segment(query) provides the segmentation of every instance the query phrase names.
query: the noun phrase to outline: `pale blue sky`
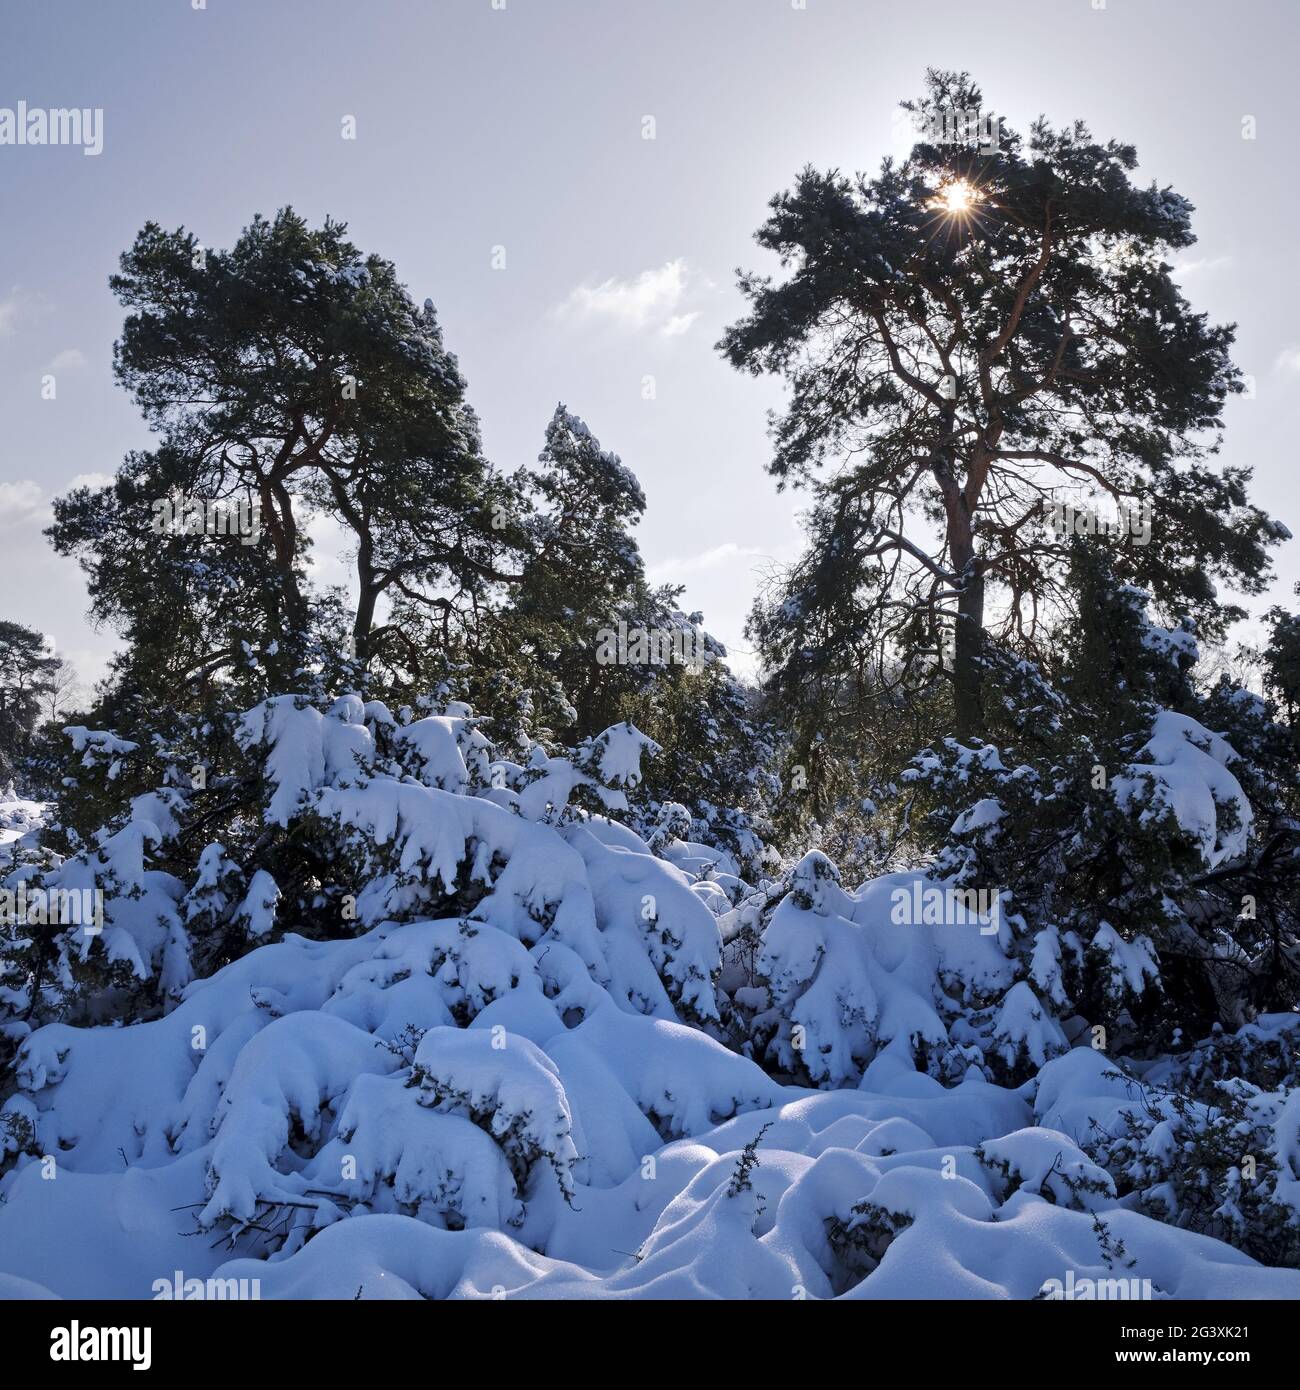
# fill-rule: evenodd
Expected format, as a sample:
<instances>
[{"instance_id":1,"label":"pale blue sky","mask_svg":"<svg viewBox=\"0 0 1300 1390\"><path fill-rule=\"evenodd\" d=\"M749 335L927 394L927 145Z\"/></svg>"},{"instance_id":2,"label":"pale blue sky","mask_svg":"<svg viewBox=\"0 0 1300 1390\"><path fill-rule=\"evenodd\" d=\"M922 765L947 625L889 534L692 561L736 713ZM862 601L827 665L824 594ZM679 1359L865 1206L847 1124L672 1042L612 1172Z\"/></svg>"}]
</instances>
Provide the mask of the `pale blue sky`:
<instances>
[{"instance_id":1,"label":"pale blue sky","mask_svg":"<svg viewBox=\"0 0 1300 1390\"><path fill-rule=\"evenodd\" d=\"M74 563L54 557L39 534L50 499L78 475L112 472L124 451L147 440L131 403L110 379L111 347L122 317L105 281L144 220L189 227L208 245L228 245L251 216L290 203L311 219L342 218L361 247L392 257L416 298L432 297L468 378L490 456L506 468L534 458L555 401L563 399L640 476L650 504L638 537L654 577L687 582L687 599L747 667L740 631L762 569L795 553L797 496L778 496L766 473L765 411L780 395L726 367L711 346L740 309L735 266L771 268L750 241L768 200L804 164L872 169L896 142L895 101L919 90L926 65L970 68L993 106L1021 129L1040 111L1137 144L1142 178L1171 183L1197 206L1200 243L1186 258L1184 285L1197 307L1240 324L1238 363L1257 380L1256 398L1229 405L1226 458L1256 467L1256 499L1300 534L1290 423L1300 369L1294 73L1300 11L1291 0L1210 3L1206 0L1092 0L908 0L592 0L405 0L212 0L196 11L189 0L0 0L0 105L103 107L104 152L0 146L0 615L45 629L86 674L95 674L114 638L84 625L85 594ZM1277 553L1279 602L1300 574L1300 541ZM58 397L41 400L40 376L53 370ZM356 117L357 140L341 139L343 117ZM1241 139L1243 117L1256 118L1257 139ZM643 117L655 117L655 140L642 139Z\"/></svg>"}]
</instances>

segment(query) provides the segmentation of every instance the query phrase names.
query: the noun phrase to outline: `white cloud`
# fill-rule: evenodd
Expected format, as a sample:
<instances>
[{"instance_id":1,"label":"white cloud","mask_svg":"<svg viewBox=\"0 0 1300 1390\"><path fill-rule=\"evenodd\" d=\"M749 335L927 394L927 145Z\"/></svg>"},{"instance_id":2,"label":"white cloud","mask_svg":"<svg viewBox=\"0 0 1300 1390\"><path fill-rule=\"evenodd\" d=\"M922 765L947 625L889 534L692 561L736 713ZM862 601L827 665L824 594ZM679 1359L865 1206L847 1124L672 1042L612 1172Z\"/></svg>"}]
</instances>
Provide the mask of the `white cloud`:
<instances>
[{"instance_id":1,"label":"white cloud","mask_svg":"<svg viewBox=\"0 0 1300 1390\"><path fill-rule=\"evenodd\" d=\"M0 526L46 526L52 519L51 499L41 485L33 480L27 479L0 483ZM80 487L101 488L113 483L113 475L97 472L75 475L62 489L56 489L56 493L65 493Z\"/></svg>"},{"instance_id":2,"label":"white cloud","mask_svg":"<svg viewBox=\"0 0 1300 1390\"><path fill-rule=\"evenodd\" d=\"M692 311L687 313L674 315L663 325L660 331L663 336L669 337L678 336L688 331L699 316L699 311Z\"/></svg>"},{"instance_id":3,"label":"white cloud","mask_svg":"<svg viewBox=\"0 0 1300 1390\"><path fill-rule=\"evenodd\" d=\"M100 472L91 472L76 475L67 483L65 491L69 491L83 487L94 489L100 489L113 483L114 479L113 475Z\"/></svg>"},{"instance_id":4,"label":"white cloud","mask_svg":"<svg viewBox=\"0 0 1300 1390\"><path fill-rule=\"evenodd\" d=\"M322 586L343 585L355 599L355 570L352 563L353 550L348 546L353 534L333 517L321 512L315 512L310 515L306 523L306 532L311 541L307 562L308 570L313 580Z\"/></svg>"},{"instance_id":5,"label":"white cloud","mask_svg":"<svg viewBox=\"0 0 1300 1390\"><path fill-rule=\"evenodd\" d=\"M1234 258L1228 255L1213 257L1206 257L1173 264L1172 269L1173 275L1177 277L1185 277L1193 274L1225 268L1234 264Z\"/></svg>"},{"instance_id":6,"label":"white cloud","mask_svg":"<svg viewBox=\"0 0 1300 1390\"><path fill-rule=\"evenodd\" d=\"M632 279L610 278L599 284L578 286L553 312L559 319L602 320L632 330L651 329L665 336L679 336L688 331L698 316L698 311L683 311L683 301L703 282L682 257L654 269L644 270Z\"/></svg>"},{"instance_id":7,"label":"white cloud","mask_svg":"<svg viewBox=\"0 0 1300 1390\"><path fill-rule=\"evenodd\" d=\"M0 482L0 527L9 528L23 527L32 528L43 528L53 520L51 498L40 484L32 479ZM63 488L55 491L65 493L80 487L100 488L114 482L113 475L97 472L75 475Z\"/></svg>"},{"instance_id":8,"label":"white cloud","mask_svg":"<svg viewBox=\"0 0 1300 1390\"><path fill-rule=\"evenodd\" d=\"M1283 350L1279 355L1274 365L1274 370L1295 373L1300 373L1300 346L1292 346Z\"/></svg>"},{"instance_id":9,"label":"white cloud","mask_svg":"<svg viewBox=\"0 0 1300 1390\"><path fill-rule=\"evenodd\" d=\"M86 363L86 359L83 353L77 348L71 348L59 352L48 364L48 370L69 369L83 367Z\"/></svg>"},{"instance_id":10,"label":"white cloud","mask_svg":"<svg viewBox=\"0 0 1300 1390\"><path fill-rule=\"evenodd\" d=\"M17 522L31 519L42 501L43 489L34 480L21 480L16 482L0 482L0 523Z\"/></svg>"},{"instance_id":11,"label":"white cloud","mask_svg":"<svg viewBox=\"0 0 1300 1390\"><path fill-rule=\"evenodd\" d=\"M34 293L19 283L13 286L7 295L0 297L0 337L11 337L21 324L39 318L47 312L47 302L41 293Z\"/></svg>"},{"instance_id":12,"label":"white cloud","mask_svg":"<svg viewBox=\"0 0 1300 1390\"><path fill-rule=\"evenodd\" d=\"M121 641L107 626L101 634L92 630L82 617L87 603L84 579L76 562L56 554L41 531L50 522L49 494L31 479L0 482L0 532L6 576L22 576L22 582L9 582L4 590L3 616L55 638L57 653L74 659L84 689L104 674L109 660Z\"/></svg>"},{"instance_id":13,"label":"white cloud","mask_svg":"<svg viewBox=\"0 0 1300 1390\"><path fill-rule=\"evenodd\" d=\"M663 561L649 567L649 575L656 580L670 580L674 577L716 569L729 562L760 555L764 551L755 547L743 547L734 542L727 542L690 557Z\"/></svg>"}]
</instances>

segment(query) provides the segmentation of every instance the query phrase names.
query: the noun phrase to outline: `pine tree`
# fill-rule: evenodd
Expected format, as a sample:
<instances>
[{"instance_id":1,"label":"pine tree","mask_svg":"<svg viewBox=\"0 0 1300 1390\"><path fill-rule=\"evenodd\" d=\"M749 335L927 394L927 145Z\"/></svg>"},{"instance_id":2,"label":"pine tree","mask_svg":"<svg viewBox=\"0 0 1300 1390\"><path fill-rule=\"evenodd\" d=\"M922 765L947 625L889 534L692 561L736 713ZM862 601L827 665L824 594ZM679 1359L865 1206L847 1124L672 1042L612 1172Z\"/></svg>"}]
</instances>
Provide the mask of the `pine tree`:
<instances>
[{"instance_id":1,"label":"pine tree","mask_svg":"<svg viewBox=\"0 0 1300 1390\"><path fill-rule=\"evenodd\" d=\"M290 688L303 664L320 660L319 646L346 643L363 666L381 643L401 640L377 615L381 601L392 598L434 615L469 604L507 575L491 517L505 486L482 457L478 428L455 357L445 347L431 302L417 308L388 260L362 253L334 220L315 230L287 208L270 221L256 217L229 251L205 250L192 233L146 224L110 284L129 314L115 352L115 373L162 441L155 450L130 455L111 489L80 489L57 503L51 537L58 551L79 557L87 573L96 617L122 628L132 647L118 679L125 690L165 700L194 676L244 675L250 662L267 674L269 689ZM341 526L353 549L357 600L348 612L311 594L305 573L308 522L319 515ZM185 502L223 506L254 522L237 537L213 532Z\"/></svg>"},{"instance_id":2,"label":"pine tree","mask_svg":"<svg viewBox=\"0 0 1300 1390\"><path fill-rule=\"evenodd\" d=\"M1155 513L1148 545L1131 535L1121 548L1121 576L1146 588L1164 612L1175 606L1211 638L1241 611L1215 600L1214 578L1257 593L1266 578L1265 548L1283 533L1246 500L1247 470L1211 466L1224 399L1243 385L1228 356L1234 332L1193 311L1172 279L1166 255L1192 245L1191 204L1168 188L1134 186L1135 149L1096 140L1081 121L1058 129L1039 118L1026 140L991 114L968 74L930 71L924 97L903 105L928 128L901 165L886 160L876 178L804 170L792 191L778 195L756 239L790 270L783 284L749 273L739 282L752 307L719 344L732 364L751 373L778 372L793 388L788 409L774 428L772 471L780 483L809 482L824 461L839 465L815 486L808 553L755 619L755 633L782 690L866 671L874 684L949 679L959 739L984 731L986 635L1032 652L1069 561L1069 538L1044 522L1057 501ZM997 138L944 140L943 119L981 111Z\"/></svg>"},{"instance_id":3,"label":"pine tree","mask_svg":"<svg viewBox=\"0 0 1300 1390\"><path fill-rule=\"evenodd\" d=\"M12 621L0 620L0 784L13 780L19 761L30 752L32 738L60 665L59 659L53 654L45 637L39 632Z\"/></svg>"}]
</instances>

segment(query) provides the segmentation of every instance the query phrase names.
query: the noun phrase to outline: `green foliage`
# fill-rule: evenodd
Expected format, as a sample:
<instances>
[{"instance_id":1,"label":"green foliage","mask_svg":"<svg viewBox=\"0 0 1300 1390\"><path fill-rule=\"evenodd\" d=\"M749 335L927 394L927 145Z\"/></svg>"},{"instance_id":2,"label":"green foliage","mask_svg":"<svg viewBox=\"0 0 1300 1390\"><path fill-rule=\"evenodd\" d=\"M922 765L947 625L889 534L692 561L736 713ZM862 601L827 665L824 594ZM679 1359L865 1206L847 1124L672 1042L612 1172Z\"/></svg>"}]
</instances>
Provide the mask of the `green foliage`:
<instances>
[{"instance_id":1,"label":"green foliage","mask_svg":"<svg viewBox=\"0 0 1300 1390\"><path fill-rule=\"evenodd\" d=\"M43 700L51 690L54 676L60 664L43 635L18 623L0 620L0 788L14 777L19 761L30 752L33 733L41 716Z\"/></svg>"},{"instance_id":2,"label":"green foliage","mask_svg":"<svg viewBox=\"0 0 1300 1390\"><path fill-rule=\"evenodd\" d=\"M156 699L188 695L184 683L221 671L238 680L251 648L274 689L287 688L321 642L336 646L348 639L363 658L383 634L374 632L377 603L388 594L424 610L460 612L494 581L502 545L491 525L492 503L505 489L481 455L478 429L455 358L444 349L433 306L416 307L388 261L361 253L332 220L316 231L288 208L269 221L256 217L229 252L203 249L191 233L146 225L110 283L129 313L114 354L116 374L162 441L156 450L130 455L111 488L79 490L57 503L51 538L59 552L77 556L86 570L96 616L123 629L132 645L117 674L123 689ZM354 549L357 602L345 619L338 597L321 609L306 583L307 525L318 517L340 526ZM177 495L241 506L258 519L258 538L158 530L158 505Z\"/></svg>"},{"instance_id":3,"label":"green foliage","mask_svg":"<svg viewBox=\"0 0 1300 1390\"><path fill-rule=\"evenodd\" d=\"M1295 777L1295 767L1260 701L1225 684L1204 700L1192 687L1195 644L1186 628L1168 631L1149 622L1142 592L1118 583L1099 550L1079 547L1069 576L1071 620L1057 631L1051 677L1025 661L995 660L988 669L990 721L998 742L941 740L919 755L903 778L916 850L933 854L936 871L958 884L1008 889L1030 981L1063 1018L1072 1012L1107 1029L1111 1046L1159 1050L1177 1030L1202 1031L1244 1007L1289 1007L1300 997L1294 967L1298 928L1287 897L1291 860L1279 861L1290 840L1251 839L1249 852L1208 868L1204 847L1181 823L1144 751L1160 710L1173 711L1230 737L1242 789L1267 805L1266 778ZM1220 840L1241 828L1237 805L1224 796L1214 806ZM1248 918L1241 917L1242 896L1254 884L1257 902Z\"/></svg>"}]
</instances>

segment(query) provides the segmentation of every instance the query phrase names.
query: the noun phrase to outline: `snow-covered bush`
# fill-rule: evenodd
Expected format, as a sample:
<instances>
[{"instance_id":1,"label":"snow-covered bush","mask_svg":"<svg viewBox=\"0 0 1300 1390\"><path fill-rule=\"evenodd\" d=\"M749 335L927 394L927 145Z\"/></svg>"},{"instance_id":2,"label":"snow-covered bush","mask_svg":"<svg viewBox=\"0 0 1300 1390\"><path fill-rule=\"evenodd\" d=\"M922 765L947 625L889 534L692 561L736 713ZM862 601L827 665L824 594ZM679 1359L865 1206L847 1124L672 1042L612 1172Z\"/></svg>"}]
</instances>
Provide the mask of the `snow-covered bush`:
<instances>
[{"instance_id":1,"label":"snow-covered bush","mask_svg":"<svg viewBox=\"0 0 1300 1390\"><path fill-rule=\"evenodd\" d=\"M1166 1047L1177 1028L1200 1032L1220 1018L1238 1021L1255 994L1255 977L1280 978L1265 956L1269 947L1289 958L1295 939L1288 914L1271 910L1262 930L1251 898L1245 918L1233 887L1249 888L1262 842L1246 783L1269 800L1256 752L1267 742L1269 722L1253 697L1200 699L1187 681L1196 659L1196 644L1187 629L1163 630L1146 616L1146 594L1124 586L1097 599L1111 670L1095 670L1096 630L1079 634L1080 650L1051 679L1025 661L1002 672L1006 708L995 724L1001 743L943 740L919 754L903 777L913 818L934 848L933 874L960 885L1005 894L1010 953L1038 1002L1074 1037L1082 1023L1105 1029L1110 1050ZM1233 731L1255 721L1245 753L1207 721L1230 708L1239 711ZM1041 1062L1026 1054L1018 1074ZM1099 681L1106 688L1104 703L1093 691Z\"/></svg>"},{"instance_id":2,"label":"snow-covered bush","mask_svg":"<svg viewBox=\"0 0 1300 1390\"><path fill-rule=\"evenodd\" d=\"M172 1269L261 1278L265 1296L635 1295L748 1297L1037 1296L1045 1281L1108 1266L1094 1224L1102 1218L1137 1275L1174 1294L1300 1292L1299 1275L1261 1269L1231 1245L1278 1264L1292 1258L1285 1223L1296 1167L1289 1038L1259 1025L1260 1088L1238 1080L1228 1130L1199 1093L1235 1064L1195 1049L1178 1075L1123 1078L1075 1013L1070 936L1035 925L1015 886L982 896L967 869L998 845L1015 779L994 751L958 751L945 766L968 775L950 854L847 890L826 855L812 851L771 879L749 882L725 851L692 840L694 817L665 803L643 839L632 802L654 742L624 723L563 758L536 746L502 757L464 706L397 710L348 694L333 701L277 696L234 718L209 777L135 793L119 818L66 857L42 851L36 806L4 876L103 890L103 930L29 932L8 1014L13 1065L0 1105L0 1273L70 1293L140 1296ZM1250 1191L1221 1163L1226 1134L1249 1121L1261 1179ZM1186 1124L1196 1153L1160 1143L1135 1096L1160 1096L1161 1122ZM60 1232L75 1225L98 1257L73 1269L59 1257ZM1213 1211L1197 1198L1200 1169L1212 1171ZM112 752L108 739L77 733L86 748Z\"/></svg>"},{"instance_id":3,"label":"snow-covered bush","mask_svg":"<svg viewBox=\"0 0 1300 1390\"><path fill-rule=\"evenodd\" d=\"M1239 1076L1220 1077L1213 1074L1228 1058L1246 1051L1276 1055L1294 1041L1295 1016L1265 1016L1238 1040L1220 1034L1184 1054L1142 1069L1140 1077L1080 1052L1071 1055L1075 1095L1066 1100L1051 1066L1038 1077L1036 1110L1046 1123L1062 1124L1077 1135L1079 1144L1109 1176L1121 1204L1175 1225L1223 1240L1267 1265L1300 1265L1300 1090L1288 1086L1269 1091ZM1091 1071L1091 1085L1077 1085Z\"/></svg>"}]
</instances>

